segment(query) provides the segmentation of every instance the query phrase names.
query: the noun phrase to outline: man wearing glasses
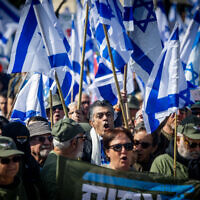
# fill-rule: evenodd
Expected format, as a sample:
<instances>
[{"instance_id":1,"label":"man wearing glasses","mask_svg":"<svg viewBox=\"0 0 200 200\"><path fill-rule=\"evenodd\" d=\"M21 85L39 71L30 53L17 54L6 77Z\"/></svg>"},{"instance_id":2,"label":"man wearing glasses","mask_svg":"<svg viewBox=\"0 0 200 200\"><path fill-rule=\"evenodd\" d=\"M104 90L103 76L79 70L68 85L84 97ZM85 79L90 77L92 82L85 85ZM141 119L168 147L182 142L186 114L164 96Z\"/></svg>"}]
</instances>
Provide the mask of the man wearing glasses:
<instances>
[{"instance_id":1,"label":"man wearing glasses","mask_svg":"<svg viewBox=\"0 0 200 200\"><path fill-rule=\"evenodd\" d=\"M44 121L35 121L27 126L28 130L29 128L30 136L30 141L31 153L32 155L39 164L42 167L49 153L53 148L53 137L51 134L51 130L49 126L49 123Z\"/></svg>"},{"instance_id":2,"label":"man wearing glasses","mask_svg":"<svg viewBox=\"0 0 200 200\"><path fill-rule=\"evenodd\" d=\"M58 185L56 183L56 176L57 160L59 156L72 159L78 159L82 157L84 141L85 141L86 137L84 134L84 128L79 124L75 122L75 121L68 118L67 118L59 120L52 129L53 141L54 147L53 151L50 152L42 170L41 171L42 189L44 198L47 199L56 199L57 189Z\"/></svg>"},{"instance_id":3,"label":"man wearing glasses","mask_svg":"<svg viewBox=\"0 0 200 200\"><path fill-rule=\"evenodd\" d=\"M9 199L10 197L13 199L26 199L26 193L24 187L19 179L20 178L16 176L19 170L20 163L21 157L24 153L21 151L17 150L16 146L14 142L11 138L7 137L0 136L0 199Z\"/></svg>"},{"instance_id":4,"label":"man wearing glasses","mask_svg":"<svg viewBox=\"0 0 200 200\"><path fill-rule=\"evenodd\" d=\"M134 150L137 154L136 164L135 162L133 165L133 167L138 171L149 171L153 160L153 155L156 150L157 150L158 144L158 135L156 134L147 134L144 122L140 122L135 128L135 130L133 140L133 146Z\"/></svg>"},{"instance_id":5,"label":"man wearing glasses","mask_svg":"<svg viewBox=\"0 0 200 200\"><path fill-rule=\"evenodd\" d=\"M192 115L183 120L182 123L178 125L177 134L177 148L176 171L176 177L179 178L188 178L199 179L200 175L199 171L200 167L199 161L200 155L200 119L193 115ZM150 172L151 171L152 172L173 176L173 172L174 152L174 140L171 140L168 148L166 151L166 153L157 157L152 164Z\"/></svg>"}]
</instances>

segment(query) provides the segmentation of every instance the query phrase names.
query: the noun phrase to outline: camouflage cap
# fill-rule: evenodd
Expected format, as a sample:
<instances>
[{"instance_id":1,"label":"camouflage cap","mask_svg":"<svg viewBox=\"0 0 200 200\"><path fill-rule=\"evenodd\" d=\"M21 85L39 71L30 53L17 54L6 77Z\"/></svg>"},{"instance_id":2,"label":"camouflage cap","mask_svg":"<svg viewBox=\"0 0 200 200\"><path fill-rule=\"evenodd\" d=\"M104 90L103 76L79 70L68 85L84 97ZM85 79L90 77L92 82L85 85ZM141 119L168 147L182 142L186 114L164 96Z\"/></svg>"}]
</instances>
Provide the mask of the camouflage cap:
<instances>
[{"instance_id":1,"label":"camouflage cap","mask_svg":"<svg viewBox=\"0 0 200 200\"><path fill-rule=\"evenodd\" d=\"M139 109L140 108L140 104L138 100L135 96L131 95L129 95L127 100L128 104L128 108L133 109Z\"/></svg>"},{"instance_id":2,"label":"camouflage cap","mask_svg":"<svg viewBox=\"0 0 200 200\"><path fill-rule=\"evenodd\" d=\"M177 132L182 134L186 136L191 139L200 139L200 118L199 118L194 115L192 115L184 119L180 125L178 125L178 127Z\"/></svg>"},{"instance_id":3,"label":"camouflage cap","mask_svg":"<svg viewBox=\"0 0 200 200\"><path fill-rule=\"evenodd\" d=\"M16 144L14 142L12 138L3 136L0 136L0 157L8 157L14 155L21 155L25 154L21 151L17 150Z\"/></svg>"},{"instance_id":4,"label":"camouflage cap","mask_svg":"<svg viewBox=\"0 0 200 200\"><path fill-rule=\"evenodd\" d=\"M67 118L59 120L53 127L52 130L52 134L55 139L61 142L67 141L73 138L77 135L85 132L81 125L74 121L74 120Z\"/></svg>"},{"instance_id":5,"label":"camouflage cap","mask_svg":"<svg viewBox=\"0 0 200 200\"><path fill-rule=\"evenodd\" d=\"M82 122L78 124L85 130L83 131L89 133L92 127L91 127L89 123L86 123Z\"/></svg>"},{"instance_id":6,"label":"camouflage cap","mask_svg":"<svg viewBox=\"0 0 200 200\"><path fill-rule=\"evenodd\" d=\"M53 107L56 106L62 105L61 101L58 95L59 94L56 94L52 96L52 105ZM46 109L50 109L50 105L49 98L47 100L47 104Z\"/></svg>"}]
</instances>

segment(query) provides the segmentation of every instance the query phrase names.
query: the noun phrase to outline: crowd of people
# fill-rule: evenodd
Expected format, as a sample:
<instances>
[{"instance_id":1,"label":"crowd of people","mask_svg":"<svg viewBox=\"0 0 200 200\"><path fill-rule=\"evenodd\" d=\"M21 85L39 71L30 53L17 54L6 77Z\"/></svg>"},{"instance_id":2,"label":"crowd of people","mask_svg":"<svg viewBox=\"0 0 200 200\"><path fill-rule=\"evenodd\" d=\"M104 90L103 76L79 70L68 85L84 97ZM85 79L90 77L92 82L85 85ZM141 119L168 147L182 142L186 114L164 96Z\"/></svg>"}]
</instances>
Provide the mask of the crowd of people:
<instances>
[{"instance_id":1,"label":"crowd of people","mask_svg":"<svg viewBox=\"0 0 200 200\"><path fill-rule=\"evenodd\" d=\"M156 131L151 134L147 133L144 123L141 106L141 101L133 95L127 97L122 91L123 102L128 104L129 120L128 122L129 128L125 128L119 103L113 107L106 99L102 101L98 100L92 103L88 94L82 92L81 105L78 110L78 96L74 99L76 100L67 106L68 116L64 116L63 108L58 94L54 95L52 108L53 116L52 122L50 122L50 104L46 106L47 119L40 116L33 116L29 118L25 125L20 122L15 122L7 120L7 115L3 115L7 102L1 107L0 128L0 199L56 199L56 193L60 190L56 180L57 176L57 171L58 157L61 156L69 159L73 159L116 170L125 171L136 171L140 173L156 173L165 176L174 176L174 151L175 113L169 115ZM177 138L176 143L177 147L176 166L176 179L195 179L200 180L200 103L197 102L190 107L186 107L178 110L177 114Z\"/></svg>"}]
</instances>

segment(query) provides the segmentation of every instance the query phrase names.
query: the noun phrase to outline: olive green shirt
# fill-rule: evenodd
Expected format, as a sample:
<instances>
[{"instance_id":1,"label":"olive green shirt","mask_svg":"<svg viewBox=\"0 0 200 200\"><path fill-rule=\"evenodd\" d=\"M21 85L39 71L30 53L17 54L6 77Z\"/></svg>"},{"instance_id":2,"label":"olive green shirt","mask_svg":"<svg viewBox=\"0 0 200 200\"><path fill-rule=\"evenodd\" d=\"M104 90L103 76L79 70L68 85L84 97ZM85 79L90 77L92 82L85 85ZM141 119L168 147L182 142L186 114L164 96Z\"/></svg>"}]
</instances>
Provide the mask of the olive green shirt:
<instances>
[{"instance_id":1,"label":"olive green shirt","mask_svg":"<svg viewBox=\"0 0 200 200\"><path fill-rule=\"evenodd\" d=\"M161 156L156 157L152 164L150 171L151 172L152 172L168 176L173 176L174 170L174 163L173 165L174 160L173 159L170 155L166 154L159 155ZM188 173L188 168L184 165L177 161L176 164L176 177L181 179L188 178L189 174Z\"/></svg>"}]
</instances>

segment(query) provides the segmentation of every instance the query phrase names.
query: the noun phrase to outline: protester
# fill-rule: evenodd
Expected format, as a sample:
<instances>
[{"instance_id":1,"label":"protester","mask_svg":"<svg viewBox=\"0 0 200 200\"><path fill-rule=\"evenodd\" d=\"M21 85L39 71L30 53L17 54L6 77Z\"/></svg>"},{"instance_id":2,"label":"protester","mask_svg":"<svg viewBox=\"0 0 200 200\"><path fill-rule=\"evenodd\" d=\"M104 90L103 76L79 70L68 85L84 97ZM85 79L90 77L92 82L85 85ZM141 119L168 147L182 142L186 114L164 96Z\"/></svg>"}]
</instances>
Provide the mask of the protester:
<instances>
[{"instance_id":1,"label":"protester","mask_svg":"<svg viewBox=\"0 0 200 200\"><path fill-rule=\"evenodd\" d=\"M131 133L128 129L122 128L115 128L107 131L103 136L103 147L109 164L105 165L102 165L112 169L119 170L127 171L131 170L132 158L133 151L132 153L133 147L133 138Z\"/></svg>"},{"instance_id":2,"label":"protester","mask_svg":"<svg viewBox=\"0 0 200 200\"><path fill-rule=\"evenodd\" d=\"M197 102L191 106L191 110L193 115L195 115L200 118L200 102L199 101Z\"/></svg>"},{"instance_id":3,"label":"protester","mask_svg":"<svg viewBox=\"0 0 200 200\"><path fill-rule=\"evenodd\" d=\"M78 110L78 106L77 102L73 102L69 104L68 107L69 110L68 115L69 118L72 119L77 122L87 122L87 120L85 120L85 119L82 107L79 109Z\"/></svg>"},{"instance_id":4,"label":"protester","mask_svg":"<svg viewBox=\"0 0 200 200\"><path fill-rule=\"evenodd\" d=\"M138 110L135 116L134 123L135 128L139 123L144 122L142 110L142 108Z\"/></svg>"},{"instance_id":5,"label":"protester","mask_svg":"<svg viewBox=\"0 0 200 200\"><path fill-rule=\"evenodd\" d=\"M176 178L190 178L199 179L200 181L200 159L199 161L200 155L200 119L195 116L190 116L183 120L182 123L178 125L177 134L178 132L177 139L177 150L176 155L177 153L176 160ZM171 140L168 148L166 151L166 153L157 157L152 164L151 169L150 171L153 172L165 175L172 176L173 176L174 172L174 140Z\"/></svg>"},{"instance_id":6,"label":"protester","mask_svg":"<svg viewBox=\"0 0 200 200\"><path fill-rule=\"evenodd\" d=\"M35 121L37 122L33 122L26 127L29 129L30 135L30 143L31 153L40 166L41 167L42 167L49 153L53 148L53 137L51 134L51 130L49 126L49 123L44 121Z\"/></svg>"},{"instance_id":7,"label":"protester","mask_svg":"<svg viewBox=\"0 0 200 200\"><path fill-rule=\"evenodd\" d=\"M38 191L40 187L40 180L39 165L31 154L29 139L30 135L29 131L26 127L26 126L19 122L11 122L5 126L4 127L2 131L2 136L6 136L12 138L14 141L18 149L24 153L24 157L21 168L20 172L22 175L23 184L24 184L28 197L29 200L32 200L37 199L38 193Z\"/></svg>"},{"instance_id":8,"label":"protester","mask_svg":"<svg viewBox=\"0 0 200 200\"><path fill-rule=\"evenodd\" d=\"M2 116L0 116L0 134L1 136L3 127L9 123L8 119Z\"/></svg>"},{"instance_id":9,"label":"protester","mask_svg":"<svg viewBox=\"0 0 200 200\"><path fill-rule=\"evenodd\" d=\"M81 101L81 106L83 110L84 117L84 119L85 117L84 122L89 122L89 118L88 113L89 115L90 101L90 96L86 93L82 92ZM78 102L79 94L77 94L75 98L75 102L79 103Z\"/></svg>"},{"instance_id":10,"label":"protester","mask_svg":"<svg viewBox=\"0 0 200 200\"><path fill-rule=\"evenodd\" d=\"M27 126L38 121L48 122L49 121L45 118L40 116L33 116L29 118L27 122Z\"/></svg>"},{"instance_id":11,"label":"protester","mask_svg":"<svg viewBox=\"0 0 200 200\"><path fill-rule=\"evenodd\" d=\"M64 117L64 112L61 101L58 95L59 94L55 94L54 96L53 94L52 100L52 104L53 118L53 122L54 124L58 121ZM50 120L50 103L48 98L48 103L46 109L46 113L49 120Z\"/></svg>"},{"instance_id":12,"label":"protester","mask_svg":"<svg viewBox=\"0 0 200 200\"><path fill-rule=\"evenodd\" d=\"M92 127L90 134L92 140L92 144L91 163L98 165L104 164L107 163L105 155L103 149L103 136L106 132L109 129L114 128L114 111L112 106L108 101L102 100L104 101L96 100L90 107L89 115L90 119L90 124Z\"/></svg>"},{"instance_id":13,"label":"protester","mask_svg":"<svg viewBox=\"0 0 200 200\"><path fill-rule=\"evenodd\" d=\"M84 130L79 124L72 120L68 118L67 118L59 120L59 121L54 125L52 130L52 134L54 138L53 141L54 147L53 151L49 154L47 159L41 172L41 176L43 188L43 194L46 200L47 199L56 199L56 193L58 186L56 183L56 170L57 160L59 156L60 156L72 159L77 159L82 156L83 150L83 144L85 139Z\"/></svg>"},{"instance_id":14,"label":"protester","mask_svg":"<svg viewBox=\"0 0 200 200\"><path fill-rule=\"evenodd\" d=\"M7 137L0 136L0 199L4 200L12 200L16 199L23 200L28 200L27 195L21 180L17 175L19 171L20 167L20 160L23 158L21 157L24 153L21 151L17 150L17 148L14 142L11 138Z\"/></svg>"},{"instance_id":15,"label":"protester","mask_svg":"<svg viewBox=\"0 0 200 200\"><path fill-rule=\"evenodd\" d=\"M6 117L7 117L7 91L4 91L0 93L0 115Z\"/></svg>"},{"instance_id":16,"label":"protester","mask_svg":"<svg viewBox=\"0 0 200 200\"><path fill-rule=\"evenodd\" d=\"M140 108L140 103L136 97L132 95L129 95L127 99L128 105L130 116L130 117L134 122L135 116L137 112Z\"/></svg>"},{"instance_id":17,"label":"protester","mask_svg":"<svg viewBox=\"0 0 200 200\"><path fill-rule=\"evenodd\" d=\"M153 158L153 153L156 151L158 143L158 135L156 134L147 134L146 129L143 122L141 122L135 127L134 138L133 136L134 144L134 149L137 154L137 159L136 163L133 164L133 167L138 171L149 171L154 157Z\"/></svg>"}]
</instances>

